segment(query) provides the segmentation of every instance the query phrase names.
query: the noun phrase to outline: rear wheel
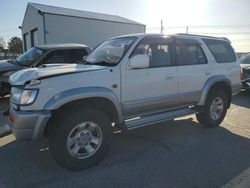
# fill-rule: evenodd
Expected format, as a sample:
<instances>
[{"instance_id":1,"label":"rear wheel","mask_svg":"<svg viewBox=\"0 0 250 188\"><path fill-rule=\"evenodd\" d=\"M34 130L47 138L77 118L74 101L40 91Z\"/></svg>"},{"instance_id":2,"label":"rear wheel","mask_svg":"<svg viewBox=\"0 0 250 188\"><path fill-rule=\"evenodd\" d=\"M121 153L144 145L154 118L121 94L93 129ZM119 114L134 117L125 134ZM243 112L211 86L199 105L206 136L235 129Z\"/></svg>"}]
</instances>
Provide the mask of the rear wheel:
<instances>
[{"instance_id":1,"label":"rear wheel","mask_svg":"<svg viewBox=\"0 0 250 188\"><path fill-rule=\"evenodd\" d=\"M66 116L62 114L61 116L57 116L51 128L49 128L49 146L53 156L58 164L63 167L70 170L81 170L92 166L98 163L105 155L109 148L111 140L112 134L111 123L104 113L96 110L88 109L89 110L79 111L69 116L69 114Z\"/></svg>"},{"instance_id":2,"label":"rear wheel","mask_svg":"<svg viewBox=\"0 0 250 188\"><path fill-rule=\"evenodd\" d=\"M204 126L213 127L219 126L224 119L227 112L228 102L227 98L225 94L222 90L211 90L213 91L209 92L206 102L202 110L197 114L196 115L197 120Z\"/></svg>"}]
</instances>

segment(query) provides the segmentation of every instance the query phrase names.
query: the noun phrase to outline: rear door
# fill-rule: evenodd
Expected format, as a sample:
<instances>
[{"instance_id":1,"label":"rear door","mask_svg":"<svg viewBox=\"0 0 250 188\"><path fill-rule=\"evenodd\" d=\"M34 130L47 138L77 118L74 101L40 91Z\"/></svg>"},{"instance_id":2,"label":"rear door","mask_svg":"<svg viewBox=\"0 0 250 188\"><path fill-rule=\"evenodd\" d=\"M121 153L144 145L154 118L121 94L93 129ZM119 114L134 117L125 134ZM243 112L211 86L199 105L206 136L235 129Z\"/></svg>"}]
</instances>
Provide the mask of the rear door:
<instances>
[{"instance_id":1,"label":"rear door","mask_svg":"<svg viewBox=\"0 0 250 188\"><path fill-rule=\"evenodd\" d=\"M236 55L233 49L228 41L215 39L209 39L206 38L202 39L207 46L214 59L213 66L213 70L214 74L219 75L225 75L231 80L232 84L235 84L240 83L240 66L237 60Z\"/></svg>"},{"instance_id":2,"label":"rear door","mask_svg":"<svg viewBox=\"0 0 250 188\"><path fill-rule=\"evenodd\" d=\"M196 104L200 99L202 93L202 89L204 85L212 73L212 68L210 63L208 62L203 49L204 48L203 44L198 41L191 39L177 39L175 43L175 48L174 46L175 54L175 61L177 65L178 78L179 87L178 91L180 95L182 105L185 106Z\"/></svg>"}]
</instances>

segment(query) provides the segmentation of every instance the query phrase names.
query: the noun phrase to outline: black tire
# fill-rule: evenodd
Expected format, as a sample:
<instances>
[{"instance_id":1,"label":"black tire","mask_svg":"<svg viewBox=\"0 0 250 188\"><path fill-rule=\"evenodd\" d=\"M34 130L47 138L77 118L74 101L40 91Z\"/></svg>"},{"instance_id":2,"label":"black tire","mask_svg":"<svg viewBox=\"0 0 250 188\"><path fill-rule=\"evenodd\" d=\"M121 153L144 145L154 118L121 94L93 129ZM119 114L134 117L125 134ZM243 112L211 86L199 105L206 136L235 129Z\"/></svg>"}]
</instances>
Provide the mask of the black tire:
<instances>
[{"instance_id":1,"label":"black tire","mask_svg":"<svg viewBox=\"0 0 250 188\"><path fill-rule=\"evenodd\" d=\"M61 113L54 119L52 124L49 128L49 133L48 137L49 143L49 147L54 158L57 163L64 168L70 170L82 170L98 164L108 151L112 138L112 134L111 123L105 114L99 111L92 109L86 109L84 110L75 110L75 112L69 113ZM67 138L70 133L76 126L83 122L93 122L99 126L102 133L102 140L101 144L99 148L93 155L88 158L84 159L80 159L72 156L69 152L67 148Z\"/></svg>"},{"instance_id":2,"label":"black tire","mask_svg":"<svg viewBox=\"0 0 250 188\"><path fill-rule=\"evenodd\" d=\"M207 127L215 127L219 126L224 119L226 115L227 112L228 102L227 98L225 94L222 90L218 90L214 89L215 90L210 91L207 97L206 103L198 114L196 114L196 119L197 117L198 122ZM214 120L210 112L210 108L212 104L212 102L217 98L218 98L222 99L223 103L223 111L219 117L218 119Z\"/></svg>"}]
</instances>

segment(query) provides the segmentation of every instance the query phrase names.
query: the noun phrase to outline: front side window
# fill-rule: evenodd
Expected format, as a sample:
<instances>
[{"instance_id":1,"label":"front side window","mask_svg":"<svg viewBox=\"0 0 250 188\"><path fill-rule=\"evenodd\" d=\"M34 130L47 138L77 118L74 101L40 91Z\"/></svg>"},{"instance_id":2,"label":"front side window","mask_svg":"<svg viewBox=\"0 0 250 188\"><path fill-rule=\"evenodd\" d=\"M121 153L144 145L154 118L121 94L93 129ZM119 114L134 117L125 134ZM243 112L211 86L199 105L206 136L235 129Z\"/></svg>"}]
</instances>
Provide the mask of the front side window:
<instances>
[{"instance_id":1,"label":"front side window","mask_svg":"<svg viewBox=\"0 0 250 188\"><path fill-rule=\"evenodd\" d=\"M43 64L50 64L61 63L65 63L63 56L63 50L55 50L57 51L53 51L46 55L44 59Z\"/></svg>"},{"instance_id":2,"label":"front side window","mask_svg":"<svg viewBox=\"0 0 250 188\"><path fill-rule=\"evenodd\" d=\"M68 50L56 50L51 52L46 55L43 61L43 64L48 64L65 63L78 63L82 61L83 57L87 55L87 53L88 53L86 49L70 49Z\"/></svg>"},{"instance_id":3,"label":"front side window","mask_svg":"<svg viewBox=\"0 0 250 188\"><path fill-rule=\"evenodd\" d=\"M87 57L84 61L85 64L94 64L110 66L114 66L118 64L136 39L136 37L125 37L121 38L111 39L104 42L100 45L90 54Z\"/></svg>"},{"instance_id":4,"label":"front side window","mask_svg":"<svg viewBox=\"0 0 250 188\"><path fill-rule=\"evenodd\" d=\"M154 37L152 38L147 38L141 41L137 47L135 49L132 54L132 56L134 56L140 54L145 54L149 56L150 62L150 68L162 67L171 65L171 60L170 45L171 44L167 43L166 38L162 37Z\"/></svg>"},{"instance_id":5,"label":"front side window","mask_svg":"<svg viewBox=\"0 0 250 188\"><path fill-rule=\"evenodd\" d=\"M47 51L36 47L34 47L30 49L26 52L19 56L16 60L18 63L24 66L29 66L31 65L40 57Z\"/></svg>"},{"instance_id":6,"label":"front side window","mask_svg":"<svg viewBox=\"0 0 250 188\"><path fill-rule=\"evenodd\" d=\"M226 41L211 39L203 39L203 40L210 50L214 57L218 64L219 63L225 63L234 62L236 61L236 57L234 51L229 43Z\"/></svg>"},{"instance_id":7,"label":"front side window","mask_svg":"<svg viewBox=\"0 0 250 188\"><path fill-rule=\"evenodd\" d=\"M65 62L70 63L80 63L82 60L84 56L88 55L88 53L86 49L75 49L73 50L67 50L65 54L64 52L64 58Z\"/></svg>"},{"instance_id":8,"label":"front side window","mask_svg":"<svg viewBox=\"0 0 250 188\"><path fill-rule=\"evenodd\" d=\"M176 58L178 65L184 66L185 65L193 65L206 64L207 62L206 56L205 55L202 49L199 44L193 43L195 44L189 43L177 43L175 47L176 53Z\"/></svg>"}]
</instances>

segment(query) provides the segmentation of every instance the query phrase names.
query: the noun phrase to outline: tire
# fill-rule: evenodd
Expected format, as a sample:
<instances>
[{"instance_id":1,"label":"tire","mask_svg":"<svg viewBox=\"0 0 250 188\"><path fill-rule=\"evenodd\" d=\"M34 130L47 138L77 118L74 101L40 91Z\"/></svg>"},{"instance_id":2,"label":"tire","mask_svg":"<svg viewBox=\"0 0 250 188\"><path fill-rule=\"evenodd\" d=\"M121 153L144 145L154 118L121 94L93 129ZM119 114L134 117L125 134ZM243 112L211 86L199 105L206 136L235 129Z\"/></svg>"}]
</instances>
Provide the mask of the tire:
<instances>
[{"instance_id":1,"label":"tire","mask_svg":"<svg viewBox=\"0 0 250 188\"><path fill-rule=\"evenodd\" d=\"M227 98L225 94L222 90L215 90L215 89L208 93L206 102L204 106L201 111L197 114L196 115L198 122L207 127L215 127L219 126L224 119L226 115L227 112L228 102ZM222 101L222 104L218 106L218 109L212 107L213 102L220 104ZM210 111L216 111L214 112L217 113L217 116L212 112ZM220 109L223 108L222 110ZM216 112L221 112L219 113Z\"/></svg>"},{"instance_id":2,"label":"tire","mask_svg":"<svg viewBox=\"0 0 250 188\"><path fill-rule=\"evenodd\" d=\"M49 133L48 137L49 143L49 147L54 158L57 163L64 168L68 170L82 170L98 164L105 155L109 149L110 144L112 139L112 134L111 123L105 114L99 111L92 109L87 109L85 110L76 110L70 114L65 112L60 114L53 121L52 126L49 127ZM89 141L89 138L85 134L90 133L93 137L98 138L96 142ZM86 144L86 148L92 147L91 152L88 153L89 149L88 150L84 149ZM75 152L74 147L76 150L78 149L79 155ZM81 143L82 147L79 149ZM93 147L95 152L93 152ZM70 143L74 143L73 145ZM93 143L97 143L96 145ZM73 137L70 136L73 135Z\"/></svg>"}]
</instances>

